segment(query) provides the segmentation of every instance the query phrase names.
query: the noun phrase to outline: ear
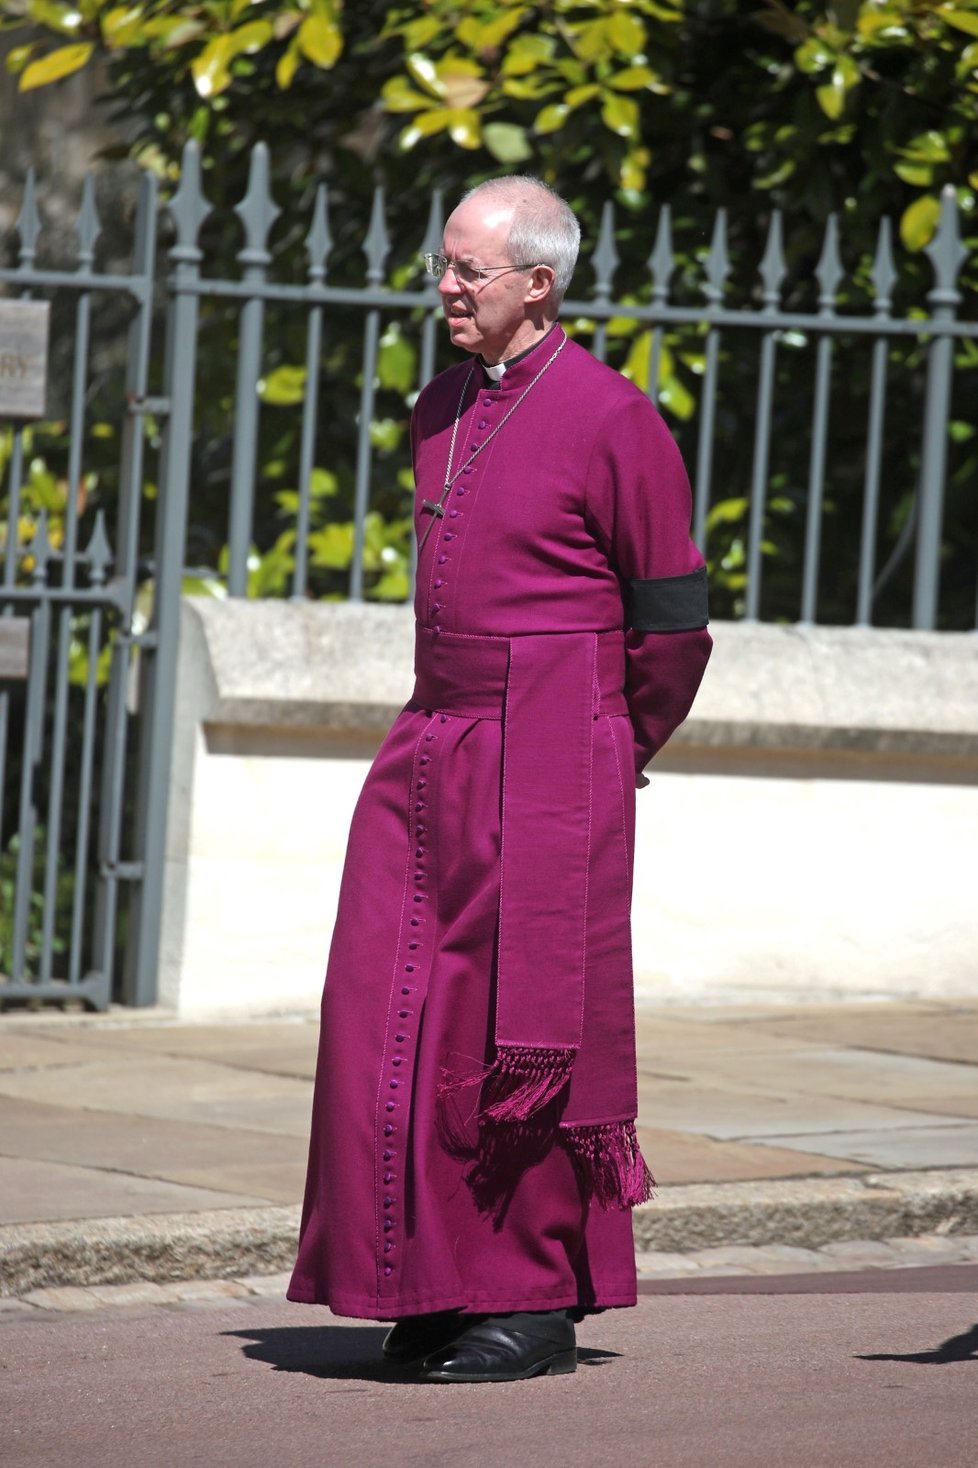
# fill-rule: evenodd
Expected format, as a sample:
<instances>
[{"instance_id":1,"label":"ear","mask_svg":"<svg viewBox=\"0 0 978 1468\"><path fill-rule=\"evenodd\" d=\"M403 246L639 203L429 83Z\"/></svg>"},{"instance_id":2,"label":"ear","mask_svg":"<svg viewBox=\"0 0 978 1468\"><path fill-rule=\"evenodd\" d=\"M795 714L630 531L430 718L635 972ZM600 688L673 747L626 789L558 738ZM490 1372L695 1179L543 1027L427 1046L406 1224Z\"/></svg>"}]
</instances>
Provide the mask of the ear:
<instances>
[{"instance_id":1,"label":"ear","mask_svg":"<svg viewBox=\"0 0 978 1468\"><path fill-rule=\"evenodd\" d=\"M555 273L552 267L541 264L534 267L529 279L525 297L526 302L543 303L553 291L555 280Z\"/></svg>"}]
</instances>

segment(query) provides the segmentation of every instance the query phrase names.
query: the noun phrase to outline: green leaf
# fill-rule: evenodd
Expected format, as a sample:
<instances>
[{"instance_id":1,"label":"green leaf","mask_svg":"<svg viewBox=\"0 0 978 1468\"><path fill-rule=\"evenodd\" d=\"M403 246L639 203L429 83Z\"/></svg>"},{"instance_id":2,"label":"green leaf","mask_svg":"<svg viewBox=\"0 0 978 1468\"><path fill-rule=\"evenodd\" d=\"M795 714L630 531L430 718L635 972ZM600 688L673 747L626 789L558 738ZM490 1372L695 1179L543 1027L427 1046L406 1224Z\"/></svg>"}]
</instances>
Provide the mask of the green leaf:
<instances>
[{"instance_id":1,"label":"green leaf","mask_svg":"<svg viewBox=\"0 0 978 1468\"><path fill-rule=\"evenodd\" d=\"M451 110L449 126L449 133L453 141L459 146L470 150L478 148L481 144L481 123L478 113L472 109L456 109Z\"/></svg>"},{"instance_id":2,"label":"green leaf","mask_svg":"<svg viewBox=\"0 0 978 1468\"><path fill-rule=\"evenodd\" d=\"M416 53L408 56L405 61L406 69L413 80L435 99L442 100L445 94L444 88L434 64L426 55Z\"/></svg>"},{"instance_id":3,"label":"green leaf","mask_svg":"<svg viewBox=\"0 0 978 1468\"><path fill-rule=\"evenodd\" d=\"M637 16L625 10L615 10L607 21L607 34L615 50L621 55L630 58L643 52L646 40L645 26Z\"/></svg>"},{"instance_id":4,"label":"green leaf","mask_svg":"<svg viewBox=\"0 0 978 1468\"><path fill-rule=\"evenodd\" d=\"M332 523L310 534L309 539L310 561L313 566L328 569L343 570L348 568L352 560L354 540L354 528L352 522Z\"/></svg>"},{"instance_id":5,"label":"green leaf","mask_svg":"<svg viewBox=\"0 0 978 1468\"><path fill-rule=\"evenodd\" d=\"M290 406L302 402L305 396L306 370L304 366L284 364L275 369L258 383L258 393L262 402L277 406Z\"/></svg>"},{"instance_id":6,"label":"green leaf","mask_svg":"<svg viewBox=\"0 0 978 1468\"><path fill-rule=\"evenodd\" d=\"M500 162L506 164L516 164L531 158L533 150L527 138L526 130L518 125L509 123L488 123L483 128L483 140L489 152Z\"/></svg>"},{"instance_id":7,"label":"green leaf","mask_svg":"<svg viewBox=\"0 0 978 1468\"><path fill-rule=\"evenodd\" d=\"M389 79L381 89L381 94L386 110L393 113L406 112L414 112L432 106L430 97L412 88L404 76L400 75Z\"/></svg>"},{"instance_id":8,"label":"green leaf","mask_svg":"<svg viewBox=\"0 0 978 1468\"><path fill-rule=\"evenodd\" d=\"M611 131L622 137L636 138L639 130L639 108L634 99L617 93L606 93L601 110L602 120Z\"/></svg>"},{"instance_id":9,"label":"green leaf","mask_svg":"<svg viewBox=\"0 0 978 1468\"><path fill-rule=\"evenodd\" d=\"M294 37L276 64L275 73L276 83L281 90L289 90L300 62L300 54L297 42Z\"/></svg>"},{"instance_id":10,"label":"green leaf","mask_svg":"<svg viewBox=\"0 0 978 1468\"><path fill-rule=\"evenodd\" d=\"M893 164L893 170L900 179L915 187L928 187L933 183L934 175L934 168L929 165L902 161Z\"/></svg>"},{"instance_id":11,"label":"green leaf","mask_svg":"<svg viewBox=\"0 0 978 1468\"><path fill-rule=\"evenodd\" d=\"M104 43L111 49L123 48L142 41L144 33L143 28L144 17L141 6L116 6L109 10L101 20L101 32Z\"/></svg>"},{"instance_id":12,"label":"green leaf","mask_svg":"<svg viewBox=\"0 0 978 1468\"><path fill-rule=\"evenodd\" d=\"M822 71L828 66L834 63L837 54L831 49L818 37L813 37L806 41L795 51L794 58L795 63L799 70L808 75L813 75Z\"/></svg>"},{"instance_id":13,"label":"green leaf","mask_svg":"<svg viewBox=\"0 0 978 1468\"><path fill-rule=\"evenodd\" d=\"M924 195L913 202L904 212L901 218L899 227L901 239L908 250L920 251L929 243L935 232L940 215L940 198L935 195Z\"/></svg>"},{"instance_id":14,"label":"green leaf","mask_svg":"<svg viewBox=\"0 0 978 1468\"><path fill-rule=\"evenodd\" d=\"M343 50L343 38L339 26L331 19L322 14L316 13L309 16L303 21L297 33L298 45L304 56L320 68L328 69L334 66Z\"/></svg>"},{"instance_id":15,"label":"green leaf","mask_svg":"<svg viewBox=\"0 0 978 1468\"><path fill-rule=\"evenodd\" d=\"M537 115L534 122L534 131L538 134L549 134L557 131L564 125L570 109L564 104L550 104L542 109Z\"/></svg>"},{"instance_id":16,"label":"green leaf","mask_svg":"<svg viewBox=\"0 0 978 1468\"><path fill-rule=\"evenodd\" d=\"M417 353L412 343L404 336L398 323L392 323L386 330L380 340L377 365L377 377L381 386L406 395L414 385L417 377Z\"/></svg>"},{"instance_id":17,"label":"green leaf","mask_svg":"<svg viewBox=\"0 0 978 1468\"><path fill-rule=\"evenodd\" d=\"M947 138L941 133L933 129L917 135L900 151L903 156L916 162L927 163L945 162L951 157Z\"/></svg>"},{"instance_id":18,"label":"green leaf","mask_svg":"<svg viewBox=\"0 0 978 1468\"><path fill-rule=\"evenodd\" d=\"M20 77L19 90L25 92L55 82L72 74L84 66L92 55L95 46L91 43L80 43L58 48L26 66Z\"/></svg>"},{"instance_id":19,"label":"green leaf","mask_svg":"<svg viewBox=\"0 0 978 1468\"><path fill-rule=\"evenodd\" d=\"M647 65L628 67L618 72L609 80L608 85L615 90L622 91L636 91L646 89L658 80L655 73Z\"/></svg>"},{"instance_id":20,"label":"green leaf","mask_svg":"<svg viewBox=\"0 0 978 1468\"><path fill-rule=\"evenodd\" d=\"M231 83L230 63L233 58L233 47L231 35L223 34L212 39L202 50L191 64L191 72L197 92L204 99L221 94Z\"/></svg>"},{"instance_id":21,"label":"green leaf","mask_svg":"<svg viewBox=\"0 0 978 1468\"><path fill-rule=\"evenodd\" d=\"M573 45L573 49L576 55L585 61L594 62L607 58L610 52L609 20L599 19L585 24L578 29Z\"/></svg>"},{"instance_id":22,"label":"green leaf","mask_svg":"<svg viewBox=\"0 0 978 1468\"><path fill-rule=\"evenodd\" d=\"M978 36L978 13L971 11L942 7L938 7L937 14L948 24L965 33Z\"/></svg>"},{"instance_id":23,"label":"green leaf","mask_svg":"<svg viewBox=\"0 0 978 1468\"><path fill-rule=\"evenodd\" d=\"M517 36L507 50L501 69L504 76L513 77L528 75L551 60L555 50L555 41L553 37L534 33Z\"/></svg>"}]
</instances>

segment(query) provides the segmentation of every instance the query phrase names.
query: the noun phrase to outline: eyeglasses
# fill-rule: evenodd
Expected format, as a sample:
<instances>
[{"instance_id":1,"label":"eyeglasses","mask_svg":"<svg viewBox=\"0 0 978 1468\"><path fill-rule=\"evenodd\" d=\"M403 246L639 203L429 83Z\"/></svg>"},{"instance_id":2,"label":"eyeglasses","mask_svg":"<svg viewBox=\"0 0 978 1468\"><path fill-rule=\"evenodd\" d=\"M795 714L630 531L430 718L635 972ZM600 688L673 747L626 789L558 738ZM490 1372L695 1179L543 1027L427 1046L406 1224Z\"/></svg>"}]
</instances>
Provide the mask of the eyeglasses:
<instances>
[{"instance_id":1,"label":"eyeglasses","mask_svg":"<svg viewBox=\"0 0 978 1468\"><path fill-rule=\"evenodd\" d=\"M422 255L427 274L439 281L450 270L463 285L471 285L491 279L493 275L500 272L529 270L536 267L525 265L478 266L466 261L449 259L443 253L429 253Z\"/></svg>"}]
</instances>

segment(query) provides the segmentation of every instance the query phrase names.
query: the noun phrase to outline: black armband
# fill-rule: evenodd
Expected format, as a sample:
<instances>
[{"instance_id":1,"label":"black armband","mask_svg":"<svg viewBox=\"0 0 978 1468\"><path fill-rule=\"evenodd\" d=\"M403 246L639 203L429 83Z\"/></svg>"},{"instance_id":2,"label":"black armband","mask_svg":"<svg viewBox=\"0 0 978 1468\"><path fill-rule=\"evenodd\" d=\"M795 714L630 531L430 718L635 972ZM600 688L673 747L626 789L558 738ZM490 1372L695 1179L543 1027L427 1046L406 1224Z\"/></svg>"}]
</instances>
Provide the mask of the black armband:
<instances>
[{"instance_id":1,"label":"black armband","mask_svg":"<svg viewBox=\"0 0 978 1468\"><path fill-rule=\"evenodd\" d=\"M706 566L692 572L677 576L646 579L633 579L629 581L629 616L626 627L642 632L672 632L702 629L708 625L708 592Z\"/></svg>"}]
</instances>

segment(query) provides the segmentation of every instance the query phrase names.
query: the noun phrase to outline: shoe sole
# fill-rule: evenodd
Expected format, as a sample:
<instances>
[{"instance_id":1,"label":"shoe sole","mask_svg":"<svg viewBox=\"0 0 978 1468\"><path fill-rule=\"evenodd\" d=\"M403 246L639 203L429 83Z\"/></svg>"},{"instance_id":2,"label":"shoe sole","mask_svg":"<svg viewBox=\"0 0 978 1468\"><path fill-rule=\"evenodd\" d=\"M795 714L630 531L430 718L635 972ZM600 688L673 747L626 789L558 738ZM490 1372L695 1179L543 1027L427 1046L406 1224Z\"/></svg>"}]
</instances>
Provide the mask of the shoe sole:
<instances>
[{"instance_id":1,"label":"shoe sole","mask_svg":"<svg viewBox=\"0 0 978 1468\"><path fill-rule=\"evenodd\" d=\"M525 1380L540 1376L570 1374L577 1371L577 1352L575 1348L556 1355L519 1372L472 1374L459 1374L435 1370L427 1372L424 1377L425 1381L451 1383L507 1382Z\"/></svg>"}]
</instances>

